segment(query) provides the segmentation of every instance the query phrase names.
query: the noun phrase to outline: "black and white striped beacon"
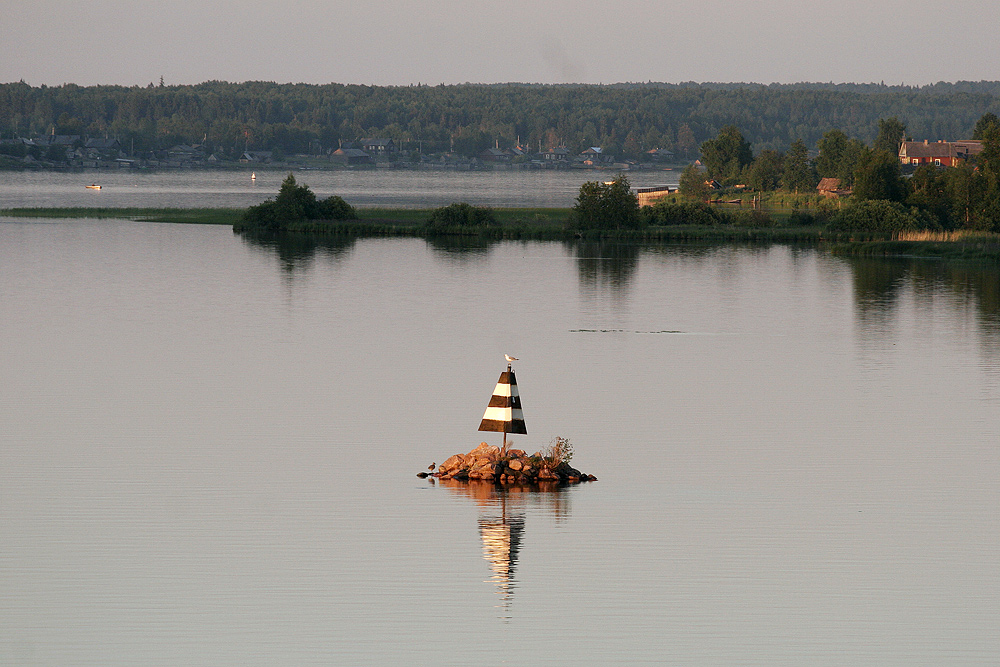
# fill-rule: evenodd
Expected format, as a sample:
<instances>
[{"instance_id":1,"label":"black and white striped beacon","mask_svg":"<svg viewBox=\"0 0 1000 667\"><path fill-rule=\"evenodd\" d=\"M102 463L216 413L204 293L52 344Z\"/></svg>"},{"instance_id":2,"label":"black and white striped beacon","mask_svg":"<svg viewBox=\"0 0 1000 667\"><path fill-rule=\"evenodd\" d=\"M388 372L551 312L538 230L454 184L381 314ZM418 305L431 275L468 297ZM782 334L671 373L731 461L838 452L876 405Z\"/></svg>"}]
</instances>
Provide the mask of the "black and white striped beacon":
<instances>
[{"instance_id":1,"label":"black and white striped beacon","mask_svg":"<svg viewBox=\"0 0 1000 667\"><path fill-rule=\"evenodd\" d=\"M502 453L506 454L507 446L506 433L527 434L515 376L509 362L506 371L502 372L493 393L478 430L489 432L503 432L503 440ZM517 358L505 355L507 362L517 361Z\"/></svg>"}]
</instances>

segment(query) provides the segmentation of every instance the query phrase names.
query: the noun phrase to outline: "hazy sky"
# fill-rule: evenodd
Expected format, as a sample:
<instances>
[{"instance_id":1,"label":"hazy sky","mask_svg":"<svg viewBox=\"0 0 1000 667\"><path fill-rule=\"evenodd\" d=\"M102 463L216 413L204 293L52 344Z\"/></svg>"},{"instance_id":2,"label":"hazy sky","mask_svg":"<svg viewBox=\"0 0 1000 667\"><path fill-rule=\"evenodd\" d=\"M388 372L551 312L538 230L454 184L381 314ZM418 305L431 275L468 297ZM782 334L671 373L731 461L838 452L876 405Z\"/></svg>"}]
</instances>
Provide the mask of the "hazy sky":
<instances>
[{"instance_id":1,"label":"hazy sky","mask_svg":"<svg viewBox=\"0 0 1000 667\"><path fill-rule=\"evenodd\" d=\"M190 84L208 80L386 84L486 82L754 81L758 82L843 81L922 84L940 81L1000 79L1000 2L996 0L700 0L621 0L613 3L588 0L370 0L355 2L336 0L12 0L0 13L0 82L23 80L33 85L67 83L145 85L163 78L167 84Z\"/></svg>"}]
</instances>

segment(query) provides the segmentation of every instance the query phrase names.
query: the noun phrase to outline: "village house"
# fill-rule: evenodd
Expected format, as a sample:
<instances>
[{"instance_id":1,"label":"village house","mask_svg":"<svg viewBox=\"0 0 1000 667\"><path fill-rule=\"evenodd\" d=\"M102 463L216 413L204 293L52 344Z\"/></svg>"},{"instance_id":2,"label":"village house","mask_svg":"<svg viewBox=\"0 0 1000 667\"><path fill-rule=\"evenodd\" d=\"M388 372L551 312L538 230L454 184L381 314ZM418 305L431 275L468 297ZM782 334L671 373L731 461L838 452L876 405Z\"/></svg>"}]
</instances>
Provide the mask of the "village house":
<instances>
[{"instance_id":1,"label":"village house","mask_svg":"<svg viewBox=\"0 0 1000 667\"><path fill-rule=\"evenodd\" d=\"M613 161L612 157L603 152L603 147L590 147L580 153L579 158L583 165L592 166Z\"/></svg>"},{"instance_id":2,"label":"village house","mask_svg":"<svg viewBox=\"0 0 1000 667\"><path fill-rule=\"evenodd\" d=\"M272 151L244 151L239 159L239 162L244 163L270 163L272 159Z\"/></svg>"},{"instance_id":3,"label":"village house","mask_svg":"<svg viewBox=\"0 0 1000 667\"><path fill-rule=\"evenodd\" d=\"M899 151L900 164L916 166L927 164L933 164L937 166L956 167L982 151L982 142L974 140L964 140L953 142L939 141L935 142L923 141L924 142L910 141L903 142Z\"/></svg>"},{"instance_id":4,"label":"village house","mask_svg":"<svg viewBox=\"0 0 1000 667\"><path fill-rule=\"evenodd\" d=\"M374 138L364 138L359 140L362 149L370 155L380 156L397 152L398 148L392 139Z\"/></svg>"},{"instance_id":5,"label":"village house","mask_svg":"<svg viewBox=\"0 0 1000 667\"><path fill-rule=\"evenodd\" d=\"M511 159L511 155L507 151L497 148L488 148L478 154L478 158L482 161L487 162L507 162Z\"/></svg>"},{"instance_id":6,"label":"village house","mask_svg":"<svg viewBox=\"0 0 1000 667\"><path fill-rule=\"evenodd\" d=\"M508 149L508 151L512 158L516 158L526 156L530 153L530 149L524 146L518 144Z\"/></svg>"},{"instance_id":7,"label":"village house","mask_svg":"<svg viewBox=\"0 0 1000 667\"><path fill-rule=\"evenodd\" d=\"M118 153L121 149L120 142L114 138L91 138L86 141L83 149L96 151L105 154Z\"/></svg>"},{"instance_id":8,"label":"village house","mask_svg":"<svg viewBox=\"0 0 1000 667\"><path fill-rule=\"evenodd\" d=\"M331 153L330 161L345 165L367 165L372 163L372 158L368 153L360 149L354 148L347 148L341 147Z\"/></svg>"},{"instance_id":9,"label":"village house","mask_svg":"<svg viewBox=\"0 0 1000 667\"><path fill-rule=\"evenodd\" d=\"M841 188L841 180L837 178L827 177L821 179L816 188L820 194L827 198L837 198L849 195L853 192L850 188Z\"/></svg>"},{"instance_id":10,"label":"village house","mask_svg":"<svg viewBox=\"0 0 1000 667\"><path fill-rule=\"evenodd\" d=\"M32 140L33 145L42 147L59 146L63 146L69 148L74 147L77 143L82 143L80 135L59 135L51 134L38 137Z\"/></svg>"},{"instance_id":11,"label":"village house","mask_svg":"<svg viewBox=\"0 0 1000 667\"><path fill-rule=\"evenodd\" d=\"M564 163L568 161L569 157L569 150L564 146L557 147L548 149L548 150L538 154L538 157L545 162L554 163Z\"/></svg>"},{"instance_id":12,"label":"village house","mask_svg":"<svg viewBox=\"0 0 1000 667\"><path fill-rule=\"evenodd\" d=\"M674 152L666 149L657 148L646 151L646 156L650 161L657 162L671 162L674 160L675 156Z\"/></svg>"},{"instance_id":13,"label":"village house","mask_svg":"<svg viewBox=\"0 0 1000 667\"><path fill-rule=\"evenodd\" d=\"M183 144L179 144L169 148L166 152L166 161L168 166L180 167L191 166L196 163L202 162L205 158L204 151L199 147Z\"/></svg>"}]
</instances>

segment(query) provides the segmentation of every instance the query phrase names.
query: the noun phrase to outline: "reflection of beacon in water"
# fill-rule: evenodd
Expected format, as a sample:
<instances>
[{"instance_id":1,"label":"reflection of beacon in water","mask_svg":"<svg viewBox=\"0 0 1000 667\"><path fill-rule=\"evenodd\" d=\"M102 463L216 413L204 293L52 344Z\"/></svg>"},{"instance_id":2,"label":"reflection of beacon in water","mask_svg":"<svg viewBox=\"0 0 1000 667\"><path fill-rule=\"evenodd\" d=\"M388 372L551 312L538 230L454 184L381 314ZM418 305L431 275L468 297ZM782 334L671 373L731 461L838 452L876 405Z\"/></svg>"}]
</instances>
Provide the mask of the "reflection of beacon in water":
<instances>
[{"instance_id":1,"label":"reflection of beacon in water","mask_svg":"<svg viewBox=\"0 0 1000 667\"><path fill-rule=\"evenodd\" d=\"M503 599L505 606L511 601L515 587L514 574L525 523L523 516L511 517L484 517L479 518L479 525L483 546L483 553L493 572L491 579L497 587L497 592Z\"/></svg>"},{"instance_id":2,"label":"reflection of beacon in water","mask_svg":"<svg viewBox=\"0 0 1000 667\"><path fill-rule=\"evenodd\" d=\"M488 581L495 585L497 594L501 597L503 610L510 610L517 585L515 572L525 530L526 512L532 508L541 509L550 514L558 521L567 518L569 511L568 498L563 489L555 485L541 486L512 486L500 487L491 482L440 479L440 486L455 494L465 496L473 500L480 510L478 523L482 545L483 556L489 565L492 575Z\"/></svg>"}]
</instances>

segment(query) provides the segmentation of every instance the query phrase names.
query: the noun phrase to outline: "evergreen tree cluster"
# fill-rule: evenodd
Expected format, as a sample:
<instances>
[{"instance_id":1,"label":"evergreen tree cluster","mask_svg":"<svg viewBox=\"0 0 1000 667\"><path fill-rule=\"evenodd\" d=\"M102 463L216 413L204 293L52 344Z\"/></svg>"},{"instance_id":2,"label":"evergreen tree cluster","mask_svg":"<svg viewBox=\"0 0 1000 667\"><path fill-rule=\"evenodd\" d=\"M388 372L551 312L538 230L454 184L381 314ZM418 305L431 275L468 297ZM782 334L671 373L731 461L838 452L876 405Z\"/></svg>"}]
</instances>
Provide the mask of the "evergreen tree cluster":
<instances>
[{"instance_id":1,"label":"evergreen tree cluster","mask_svg":"<svg viewBox=\"0 0 1000 667\"><path fill-rule=\"evenodd\" d=\"M654 148L671 149L681 158L694 159L698 146L730 125L738 127L753 150L788 151L797 140L810 147L834 127L864 142L873 141L878 118L902 118L913 134L934 139L969 138L977 119L988 113L1000 113L1000 82L964 82L917 87L870 84L655 84L575 85L487 84L388 86L290 84L210 81L195 85L134 87L61 85L34 87L22 82L0 84L0 138L31 137L49 133L98 137L111 136L138 152L167 148L180 143L205 145L210 151L234 156L247 149L312 154L337 148L340 142L367 137L390 138L408 150L421 147L424 152L448 150L471 156L498 143L504 148L519 143L533 151L561 145L577 151L601 145L607 153L635 158Z\"/></svg>"}]
</instances>

